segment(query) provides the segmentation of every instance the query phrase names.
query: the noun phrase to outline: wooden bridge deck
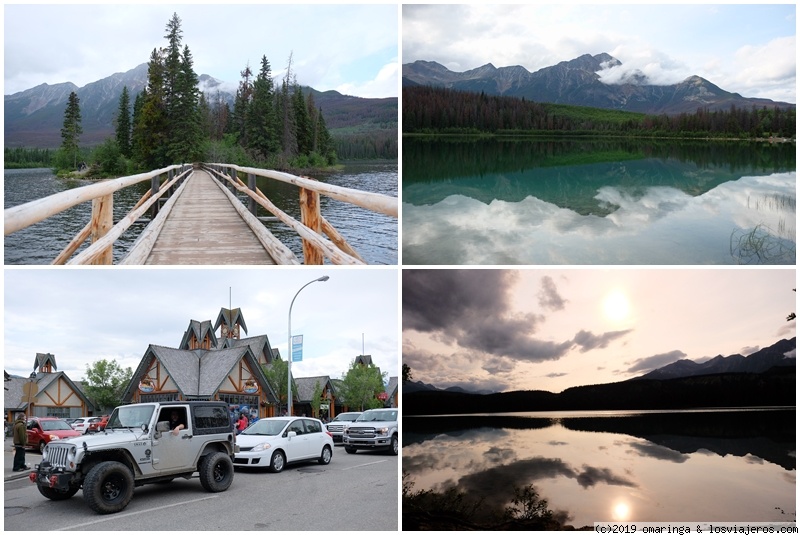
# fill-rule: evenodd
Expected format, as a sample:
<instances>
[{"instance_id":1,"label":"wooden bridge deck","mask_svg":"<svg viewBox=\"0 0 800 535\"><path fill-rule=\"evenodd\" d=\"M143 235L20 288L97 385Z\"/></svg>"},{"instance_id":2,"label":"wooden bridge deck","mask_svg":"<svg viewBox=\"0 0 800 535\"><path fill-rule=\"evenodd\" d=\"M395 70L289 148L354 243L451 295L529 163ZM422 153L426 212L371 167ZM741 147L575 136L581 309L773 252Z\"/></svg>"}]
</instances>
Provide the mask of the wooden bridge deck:
<instances>
[{"instance_id":1,"label":"wooden bridge deck","mask_svg":"<svg viewBox=\"0 0 800 535\"><path fill-rule=\"evenodd\" d=\"M276 264L269 254L251 229L234 208L215 180L205 171L195 170L181 195L176 201L145 263L153 265L177 265Z\"/></svg>"}]
</instances>

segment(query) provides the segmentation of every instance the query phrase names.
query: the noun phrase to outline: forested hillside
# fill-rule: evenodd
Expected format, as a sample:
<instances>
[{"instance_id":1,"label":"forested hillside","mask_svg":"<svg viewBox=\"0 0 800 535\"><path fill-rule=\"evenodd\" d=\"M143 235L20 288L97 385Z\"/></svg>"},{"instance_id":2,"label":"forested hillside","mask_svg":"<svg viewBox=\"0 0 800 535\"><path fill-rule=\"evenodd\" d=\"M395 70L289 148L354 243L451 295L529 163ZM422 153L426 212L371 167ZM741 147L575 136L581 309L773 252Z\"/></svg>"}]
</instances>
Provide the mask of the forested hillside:
<instances>
[{"instance_id":1,"label":"forested hillside","mask_svg":"<svg viewBox=\"0 0 800 535\"><path fill-rule=\"evenodd\" d=\"M605 134L643 136L720 137L755 138L776 137L795 138L796 110L764 107L747 109L732 107L726 111L710 111L700 108L694 113L652 115L595 108L533 102L524 98L494 96L427 86L403 87L402 110L403 132L407 134L416 133L462 133L525 134L538 133Z\"/></svg>"}]
</instances>

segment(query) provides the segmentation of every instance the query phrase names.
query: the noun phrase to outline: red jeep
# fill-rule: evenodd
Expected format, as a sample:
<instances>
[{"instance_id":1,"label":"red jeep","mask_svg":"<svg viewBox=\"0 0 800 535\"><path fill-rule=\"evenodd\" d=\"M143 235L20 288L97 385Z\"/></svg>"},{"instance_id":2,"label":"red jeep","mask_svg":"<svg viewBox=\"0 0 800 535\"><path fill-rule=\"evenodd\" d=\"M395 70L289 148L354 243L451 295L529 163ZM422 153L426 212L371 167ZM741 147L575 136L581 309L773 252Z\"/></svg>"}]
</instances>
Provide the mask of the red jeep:
<instances>
[{"instance_id":1,"label":"red jeep","mask_svg":"<svg viewBox=\"0 0 800 535\"><path fill-rule=\"evenodd\" d=\"M31 417L27 423L27 448L37 450L41 453L50 441L78 436L82 434L73 429L66 421L60 418L50 417Z\"/></svg>"}]
</instances>

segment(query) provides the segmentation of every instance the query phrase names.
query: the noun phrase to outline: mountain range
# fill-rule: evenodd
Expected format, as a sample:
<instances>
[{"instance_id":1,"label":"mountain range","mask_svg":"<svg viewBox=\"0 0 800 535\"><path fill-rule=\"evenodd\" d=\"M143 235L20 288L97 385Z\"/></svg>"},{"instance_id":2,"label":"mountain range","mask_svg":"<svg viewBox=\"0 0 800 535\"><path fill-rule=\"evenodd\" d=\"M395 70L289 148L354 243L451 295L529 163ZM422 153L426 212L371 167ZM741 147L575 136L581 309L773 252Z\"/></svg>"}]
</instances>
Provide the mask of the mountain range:
<instances>
[{"instance_id":1,"label":"mountain range","mask_svg":"<svg viewBox=\"0 0 800 535\"><path fill-rule=\"evenodd\" d=\"M588 54L531 72L520 66L496 67L490 63L478 68L459 73L451 71L439 63L421 60L402 65L402 82L404 87L423 85L445 87L461 91L522 98L538 102L565 104L656 114L694 113L699 107L711 110L728 110L732 104L738 107L769 107L794 108L795 104L756 98L747 98L735 93L729 92L698 76L691 76L679 83L670 85L653 85L644 74L635 70L627 72L612 84L602 81L610 69L620 68L623 63L605 52L592 56Z\"/></svg>"},{"instance_id":2,"label":"mountain range","mask_svg":"<svg viewBox=\"0 0 800 535\"><path fill-rule=\"evenodd\" d=\"M794 368L796 364L795 354L796 350L796 338L783 339L768 347L759 350L747 356L736 354L725 357L720 355L706 361L698 362L688 359L681 359L651 371L643 375L629 379L623 382L678 379L692 377L735 373L740 374L764 374L776 367ZM422 392L443 392L486 395L496 393L486 390L471 391L457 386L441 389L435 386L419 381L408 381L403 384L403 394Z\"/></svg>"},{"instance_id":3,"label":"mountain range","mask_svg":"<svg viewBox=\"0 0 800 535\"><path fill-rule=\"evenodd\" d=\"M82 144L90 145L98 143L113 135L114 131L113 123L118 111L120 98L123 88L127 86L133 104L134 97L146 87L148 67L145 63L123 73L118 73L80 87L70 82L51 85L44 84L4 97L5 147L21 147L54 148L60 145L65 106L70 93L74 91L80 100L82 134L80 140ZM363 129L378 128L382 125L397 123L398 109L398 98L363 98L344 95L335 91L320 92L311 88L303 87L304 94L312 93L316 106L322 108L327 128L335 135L335 129L358 127ZM235 94L235 85L224 82L206 74L199 75L199 88L210 102L216 101L217 95L232 107Z\"/></svg>"}]
</instances>

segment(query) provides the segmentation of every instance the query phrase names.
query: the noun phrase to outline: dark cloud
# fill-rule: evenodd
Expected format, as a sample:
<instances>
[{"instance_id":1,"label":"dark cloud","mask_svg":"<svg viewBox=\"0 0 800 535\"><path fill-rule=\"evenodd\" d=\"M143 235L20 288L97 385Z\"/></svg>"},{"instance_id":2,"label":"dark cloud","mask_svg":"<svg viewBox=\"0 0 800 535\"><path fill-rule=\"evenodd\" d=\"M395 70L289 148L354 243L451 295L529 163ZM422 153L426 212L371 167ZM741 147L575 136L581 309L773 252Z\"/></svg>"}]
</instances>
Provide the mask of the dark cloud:
<instances>
[{"instance_id":1,"label":"dark cloud","mask_svg":"<svg viewBox=\"0 0 800 535\"><path fill-rule=\"evenodd\" d=\"M600 335L596 335L590 332L582 330L574 337L573 342L580 347L580 352L586 352L594 349L607 347L609 343L624 336L632 331L632 328L627 330L607 332Z\"/></svg>"},{"instance_id":2,"label":"dark cloud","mask_svg":"<svg viewBox=\"0 0 800 535\"><path fill-rule=\"evenodd\" d=\"M559 295L557 288L551 277L546 276L541 279L541 285L542 287L538 295L539 305L544 308L554 311L563 310L568 301Z\"/></svg>"},{"instance_id":3,"label":"dark cloud","mask_svg":"<svg viewBox=\"0 0 800 535\"><path fill-rule=\"evenodd\" d=\"M516 279L516 275L513 271L497 270L403 270L403 329L410 329L423 332L460 330L465 323L473 323L476 319L495 318L505 315L508 310L509 289Z\"/></svg>"},{"instance_id":4,"label":"dark cloud","mask_svg":"<svg viewBox=\"0 0 800 535\"><path fill-rule=\"evenodd\" d=\"M553 372L555 373L551 373L544 376L550 378L555 378L562 377L568 375L568 373L559 373Z\"/></svg>"},{"instance_id":5,"label":"dark cloud","mask_svg":"<svg viewBox=\"0 0 800 535\"><path fill-rule=\"evenodd\" d=\"M659 354L648 357L638 359L633 361L633 365L626 370L627 373L645 373L664 366L686 357L686 353L679 350L675 350L667 353Z\"/></svg>"},{"instance_id":6,"label":"dark cloud","mask_svg":"<svg viewBox=\"0 0 800 535\"><path fill-rule=\"evenodd\" d=\"M628 334L630 330L610 332L598 335L582 330L572 339L559 342L533 338L545 317L534 314L522 314L514 312L511 307L512 290L517 278L516 272L501 270L403 270L403 329L429 333L444 343L455 344L466 349L523 362L539 362L560 359L576 346L583 352L606 347L611 342ZM550 308L563 307L565 300L559 296L551 279L545 276L540 301ZM488 368L497 368L499 363L495 362Z\"/></svg>"}]
</instances>

